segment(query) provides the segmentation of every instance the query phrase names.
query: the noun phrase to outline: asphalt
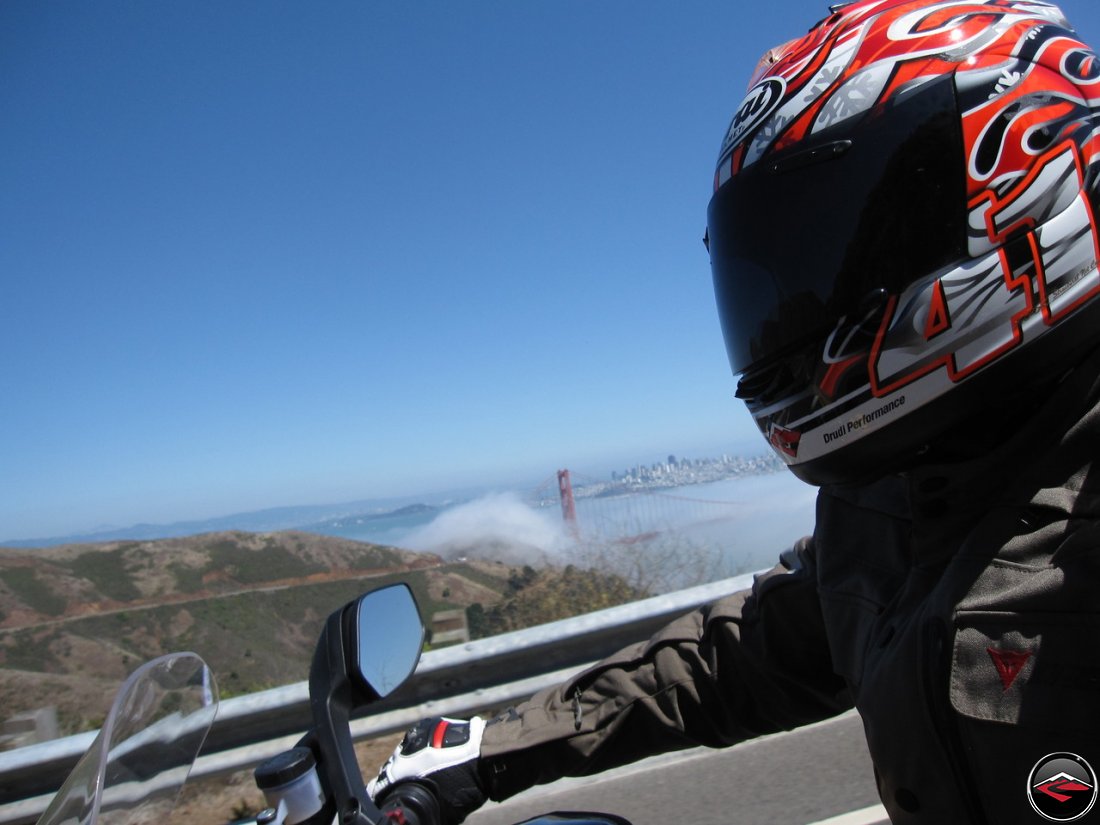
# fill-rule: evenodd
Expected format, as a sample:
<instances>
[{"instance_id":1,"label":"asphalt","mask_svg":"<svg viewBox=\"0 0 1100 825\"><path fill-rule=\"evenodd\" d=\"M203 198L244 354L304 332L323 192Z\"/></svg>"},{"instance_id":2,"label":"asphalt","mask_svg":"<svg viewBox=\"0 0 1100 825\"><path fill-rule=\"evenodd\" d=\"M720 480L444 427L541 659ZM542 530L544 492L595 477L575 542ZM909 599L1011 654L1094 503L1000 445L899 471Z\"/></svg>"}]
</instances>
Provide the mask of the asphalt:
<instances>
[{"instance_id":1,"label":"asphalt","mask_svg":"<svg viewBox=\"0 0 1100 825\"><path fill-rule=\"evenodd\" d=\"M488 805L467 819L468 825L510 825L553 810L588 810L615 813L638 825L687 822L696 825L887 825L888 821L879 803L859 718L853 713L791 732L762 738L723 750L699 749L656 757L600 776L566 780L526 792L504 803Z\"/></svg>"}]
</instances>

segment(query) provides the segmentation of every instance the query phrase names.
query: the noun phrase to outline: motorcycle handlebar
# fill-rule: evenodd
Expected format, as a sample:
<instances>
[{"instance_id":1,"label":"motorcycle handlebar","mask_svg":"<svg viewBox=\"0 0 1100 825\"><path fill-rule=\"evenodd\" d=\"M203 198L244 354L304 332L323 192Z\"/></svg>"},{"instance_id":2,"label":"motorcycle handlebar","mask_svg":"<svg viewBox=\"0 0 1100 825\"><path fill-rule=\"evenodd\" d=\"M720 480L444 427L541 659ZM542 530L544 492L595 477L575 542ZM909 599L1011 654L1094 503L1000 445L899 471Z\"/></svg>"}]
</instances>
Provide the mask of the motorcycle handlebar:
<instances>
[{"instance_id":1,"label":"motorcycle handlebar","mask_svg":"<svg viewBox=\"0 0 1100 825\"><path fill-rule=\"evenodd\" d=\"M380 798L379 807L386 819L396 825L441 825L441 815L438 801L428 786L412 781L405 781L397 784Z\"/></svg>"}]
</instances>

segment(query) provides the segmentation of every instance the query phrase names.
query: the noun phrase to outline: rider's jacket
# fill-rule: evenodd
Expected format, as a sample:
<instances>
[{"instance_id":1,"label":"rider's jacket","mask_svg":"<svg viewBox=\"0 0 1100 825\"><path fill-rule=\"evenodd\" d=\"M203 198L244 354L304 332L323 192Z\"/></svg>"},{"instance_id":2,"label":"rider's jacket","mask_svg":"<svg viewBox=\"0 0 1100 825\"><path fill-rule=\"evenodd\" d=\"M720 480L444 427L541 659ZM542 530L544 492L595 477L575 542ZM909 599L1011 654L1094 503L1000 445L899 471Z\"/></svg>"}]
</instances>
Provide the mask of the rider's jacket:
<instances>
[{"instance_id":1,"label":"rider's jacket","mask_svg":"<svg viewBox=\"0 0 1100 825\"><path fill-rule=\"evenodd\" d=\"M1100 365L1096 358L1066 378L1014 434L978 458L920 469L864 486L820 489L814 535L798 543L775 569L758 577L753 587L676 620L648 641L625 649L560 687L545 691L489 723L482 744L482 770L495 800L565 775L589 774L660 752L697 745L722 746L830 717L854 705L862 716L882 801L894 823L998 825L1041 821L1028 798L1045 779L1043 760L1060 752L1076 755L1100 772L1100 469L1092 469L1100 448ZM1080 795L1089 793L1087 777L1074 771L1074 782L1048 787L1045 803L1067 795L1080 810Z\"/></svg>"}]
</instances>

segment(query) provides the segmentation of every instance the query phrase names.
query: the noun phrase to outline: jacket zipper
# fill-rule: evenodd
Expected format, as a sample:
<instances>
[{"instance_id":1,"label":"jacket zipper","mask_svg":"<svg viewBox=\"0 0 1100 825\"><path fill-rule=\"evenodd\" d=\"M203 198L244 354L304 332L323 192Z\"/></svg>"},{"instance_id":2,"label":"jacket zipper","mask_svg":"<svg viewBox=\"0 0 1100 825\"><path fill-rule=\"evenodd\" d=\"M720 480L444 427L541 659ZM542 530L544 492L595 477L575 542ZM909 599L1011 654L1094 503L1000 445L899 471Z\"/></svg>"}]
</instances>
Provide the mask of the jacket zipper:
<instances>
[{"instance_id":1,"label":"jacket zipper","mask_svg":"<svg viewBox=\"0 0 1100 825\"><path fill-rule=\"evenodd\" d=\"M922 676L924 697L936 736L946 757L960 797L973 825L990 825L977 798L968 790L977 787L965 758L965 748L958 725L951 708L949 690L949 669L951 649L946 626L940 618L927 620L924 626L925 638Z\"/></svg>"}]
</instances>

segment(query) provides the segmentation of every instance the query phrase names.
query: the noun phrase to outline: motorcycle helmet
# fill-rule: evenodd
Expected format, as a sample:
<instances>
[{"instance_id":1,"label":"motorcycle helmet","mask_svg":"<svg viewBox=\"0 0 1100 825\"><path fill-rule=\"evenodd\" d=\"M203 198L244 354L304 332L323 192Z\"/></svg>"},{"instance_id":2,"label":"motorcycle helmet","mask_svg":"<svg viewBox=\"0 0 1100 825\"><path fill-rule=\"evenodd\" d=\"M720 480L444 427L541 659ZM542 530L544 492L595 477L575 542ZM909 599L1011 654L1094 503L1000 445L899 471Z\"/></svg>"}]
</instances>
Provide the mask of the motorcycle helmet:
<instances>
[{"instance_id":1,"label":"motorcycle helmet","mask_svg":"<svg viewBox=\"0 0 1100 825\"><path fill-rule=\"evenodd\" d=\"M1081 43L1057 7L1035 0L858 0L836 6L804 36L766 53L722 141L707 218L707 238L717 305L731 368L740 376L737 391L772 448L797 476L815 485L872 479L915 463L936 439L982 425L983 416L1012 416L1014 400L1036 395L1100 343L1097 212L1100 168L1100 59Z\"/></svg>"}]
</instances>

